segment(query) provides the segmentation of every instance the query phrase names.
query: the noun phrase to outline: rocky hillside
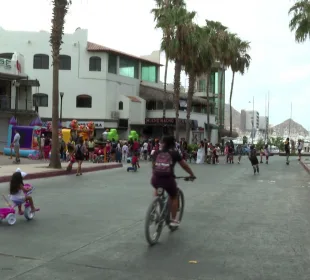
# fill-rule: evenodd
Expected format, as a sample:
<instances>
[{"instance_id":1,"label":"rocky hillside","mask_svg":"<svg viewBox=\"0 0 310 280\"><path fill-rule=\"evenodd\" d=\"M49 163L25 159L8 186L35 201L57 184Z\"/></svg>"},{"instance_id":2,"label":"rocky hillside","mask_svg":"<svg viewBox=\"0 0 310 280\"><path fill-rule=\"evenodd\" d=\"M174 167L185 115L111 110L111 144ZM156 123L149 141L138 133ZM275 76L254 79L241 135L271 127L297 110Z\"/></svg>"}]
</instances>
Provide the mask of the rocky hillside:
<instances>
[{"instance_id":1,"label":"rocky hillside","mask_svg":"<svg viewBox=\"0 0 310 280\"><path fill-rule=\"evenodd\" d=\"M239 112L232 107L232 113L233 129L240 129L240 116L241 116L240 112ZM229 128L230 124L230 108L229 104L225 104L225 127L228 128Z\"/></svg>"},{"instance_id":2,"label":"rocky hillside","mask_svg":"<svg viewBox=\"0 0 310 280\"><path fill-rule=\"evenodd\" d=\"M289 124L290 126L290 131L291 135L300 135L306 137L307 137L309 133L308 132L303 126L293 120L291 120L291 126L290 123L290 119L287 120L277 125L272 128L277 134L282 135L288 135L289 131Z\"/></svg>"}]
</instances>

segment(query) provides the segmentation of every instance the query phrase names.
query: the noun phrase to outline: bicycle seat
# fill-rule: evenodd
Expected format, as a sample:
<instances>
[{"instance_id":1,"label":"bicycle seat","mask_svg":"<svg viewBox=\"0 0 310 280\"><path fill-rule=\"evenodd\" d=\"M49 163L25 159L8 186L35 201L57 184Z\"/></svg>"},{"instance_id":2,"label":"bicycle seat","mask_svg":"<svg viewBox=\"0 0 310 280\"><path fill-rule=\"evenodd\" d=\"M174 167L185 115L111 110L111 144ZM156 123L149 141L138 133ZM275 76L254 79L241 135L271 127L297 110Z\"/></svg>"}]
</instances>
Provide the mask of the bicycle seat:
<instances>
[{"instance_id":1,"label":"bicycle seat","mask_svg":"<svg viewBox=\"0 0 310 280\"><path fill-rule=\"evenodd\" d=\"M165 190L164 189L163 187L158 187L157 190L157 195L159 196L163 195Z\"/></svg>"}]
</instances>

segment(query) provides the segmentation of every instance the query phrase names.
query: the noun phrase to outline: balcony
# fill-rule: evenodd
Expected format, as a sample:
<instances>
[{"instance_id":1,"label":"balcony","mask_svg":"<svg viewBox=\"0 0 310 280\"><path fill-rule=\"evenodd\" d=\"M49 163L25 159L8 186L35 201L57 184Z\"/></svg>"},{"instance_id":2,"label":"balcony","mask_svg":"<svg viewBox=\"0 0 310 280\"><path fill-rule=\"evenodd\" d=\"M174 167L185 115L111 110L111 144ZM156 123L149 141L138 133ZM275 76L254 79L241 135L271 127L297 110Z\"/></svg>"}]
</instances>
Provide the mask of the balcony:
<instances>
[{"instance_id":1,"label":"balcony","mask_svg":"<svg viewBox=\"0 0 310 280\"><path fill-rule=\"evenodd\" d=\"M9 112L7 113L14 112L19 113L36 114L35 110L33 108L32 99L18 98L17 100L14 98L3 95L0 95L0 112Z\"/></svg>"}]
</instances>

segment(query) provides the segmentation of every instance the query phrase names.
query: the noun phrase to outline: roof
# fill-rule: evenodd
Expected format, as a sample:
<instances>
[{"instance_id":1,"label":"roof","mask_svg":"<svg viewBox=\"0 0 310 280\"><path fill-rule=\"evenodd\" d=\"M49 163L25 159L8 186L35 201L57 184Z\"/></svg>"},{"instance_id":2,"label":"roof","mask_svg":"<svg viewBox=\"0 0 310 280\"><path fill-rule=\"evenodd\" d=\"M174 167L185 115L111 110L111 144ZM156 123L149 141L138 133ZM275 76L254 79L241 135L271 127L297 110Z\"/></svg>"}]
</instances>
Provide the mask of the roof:
<instances>
[{"instance_id":1,"label":"roof","mask_svg":"<svg viewBox=\"0 0 310 280\"><path fill-rule=\"evenodd\" d=\"M126 96L132 101L130 102L134 102L141 103L141 101L139 100L140 99L134 96Z\"/></svg>"},{"instance_id":2,"label":"roof","mask_svg":"<svg viewBox=\"0 0 310 280\"><path fill-rule=\"evenodd\" d=\"M125 56L136 59L140 61L149 63L154 64L159 66L163 66L163 65L157 62L155 62L151 60L136 56L130 54L117 50L91 42L87 42L87 50L91 52L105 52L117 54Z\"/></svg>"}]
</instances>

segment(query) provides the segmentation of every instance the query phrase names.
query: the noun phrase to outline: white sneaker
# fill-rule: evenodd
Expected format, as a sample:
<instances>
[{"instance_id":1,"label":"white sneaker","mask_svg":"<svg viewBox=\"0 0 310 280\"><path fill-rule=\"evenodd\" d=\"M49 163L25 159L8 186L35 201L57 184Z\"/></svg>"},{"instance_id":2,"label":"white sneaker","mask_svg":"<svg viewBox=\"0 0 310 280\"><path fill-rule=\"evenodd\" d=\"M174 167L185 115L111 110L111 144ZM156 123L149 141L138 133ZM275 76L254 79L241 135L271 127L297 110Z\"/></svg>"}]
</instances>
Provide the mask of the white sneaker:
<instances>
[{"instance_id":1,"label":"white sneaker","mask_svg":"<svg viewBox=\"0 0 310 280\"><path fill-rule=\"evenodd\" d=\"M170 225L170 226L175 227L179 227L180 224L179 221L175 220L171 220Z\"/></svg>"}]
</instances>

